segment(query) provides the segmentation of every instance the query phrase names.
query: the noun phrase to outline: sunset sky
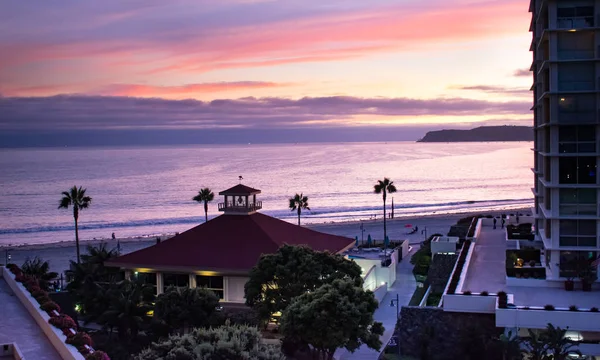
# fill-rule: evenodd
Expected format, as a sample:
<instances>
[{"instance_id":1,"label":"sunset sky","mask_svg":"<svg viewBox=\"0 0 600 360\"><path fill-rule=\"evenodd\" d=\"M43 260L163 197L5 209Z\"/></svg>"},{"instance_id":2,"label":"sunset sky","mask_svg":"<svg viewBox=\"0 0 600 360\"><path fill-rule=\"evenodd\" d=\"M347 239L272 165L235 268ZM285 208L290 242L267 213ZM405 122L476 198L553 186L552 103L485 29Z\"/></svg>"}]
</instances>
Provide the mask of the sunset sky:
<instances>
[{"instance_id":1,"label":"sunset sky","mask_svg":"<svg viewBox=\"0 0 600 360\"><path fill-rule=\"evenodd\" d=\"M527 71L531 63L528 0L166 0L49 1L33 0L0 2L0 130L16 133L67 130L105 131L206 129L227 131L233 129L339 129L352 127L389 128L433 128L487 124L531 124L531 74Z\"/></svg>"}]
</instances>

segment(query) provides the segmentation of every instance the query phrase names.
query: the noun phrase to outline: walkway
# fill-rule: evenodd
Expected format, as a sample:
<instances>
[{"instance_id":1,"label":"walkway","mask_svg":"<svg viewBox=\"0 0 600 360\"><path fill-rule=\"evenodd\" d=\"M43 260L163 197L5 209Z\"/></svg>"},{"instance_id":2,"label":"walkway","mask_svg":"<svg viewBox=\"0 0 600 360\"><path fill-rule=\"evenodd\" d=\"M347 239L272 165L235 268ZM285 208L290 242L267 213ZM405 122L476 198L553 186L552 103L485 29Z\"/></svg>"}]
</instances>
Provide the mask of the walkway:
<instances>
[{"instance_id":1,"label":"walkway","mask_svg":"<svg viewBox=\"0 0 600 360\"><path fill-rule=\"evenodd\" d=\"M381 338L382 346L379 352L369 348L364 345L353 353L343 349L338 349L335 354L336 359L345 360L376 360L391 338L396 324L396 315L397 308L390 306L392 300L395 300L397 295L401 306L407 306L416 288L416 282L412 273L413 265L410 264L410 257L419 247L414 245L411 251L397 266L397 279L380 304L374 315L374 320L382 322L385 328L384 334Z\"/></svg>"},{"instance_id":2,"label":"walkway","mask_svg":"<svg viewBox=\"0 0 600 360\"><path fill-rule=\"evenodd\" d=\"M480 235L474 245L473 253L471 261L463 287L463 291L482 292L482 291L495 292L506 290L506 282L505 278L506 274L505 260L506 254L506 236L505 230L498 225L496 230L491 226L482 226Z\"/></svg>"},{"instance_id":3,"label":"walkway","mask_svg":"<svg viewBox=\"0 0 600 360\"><path fill-rule=\"evenodd\" d=\"M4 279L0 278L0 344L13 343L17 343L23 355L26 359L47 360L60 360L61 358L37 324L13 293Z\"/></svg>"}]
</instances>

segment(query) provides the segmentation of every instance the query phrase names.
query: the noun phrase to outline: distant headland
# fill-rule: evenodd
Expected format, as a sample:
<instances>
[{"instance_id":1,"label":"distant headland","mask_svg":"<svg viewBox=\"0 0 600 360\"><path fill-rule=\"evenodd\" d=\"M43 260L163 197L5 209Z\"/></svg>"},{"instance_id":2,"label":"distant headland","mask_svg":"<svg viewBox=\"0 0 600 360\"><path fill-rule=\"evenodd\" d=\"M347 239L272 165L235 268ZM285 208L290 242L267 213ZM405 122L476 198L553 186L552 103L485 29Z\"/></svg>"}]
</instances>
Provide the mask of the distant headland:
<instances>
[{"instance_id":1,"label":"distant headland","mask_svg":"<svg viewBox=\"0 0 600 360\"><path fill-rule=\"evenodd\" d=\"M450 129L427 132L425 136L416 142L478 142L501 141L533 141L533 132L531 127L523 126L484 126L466 130L462 130Z\"/></svg>"}]
</instances>

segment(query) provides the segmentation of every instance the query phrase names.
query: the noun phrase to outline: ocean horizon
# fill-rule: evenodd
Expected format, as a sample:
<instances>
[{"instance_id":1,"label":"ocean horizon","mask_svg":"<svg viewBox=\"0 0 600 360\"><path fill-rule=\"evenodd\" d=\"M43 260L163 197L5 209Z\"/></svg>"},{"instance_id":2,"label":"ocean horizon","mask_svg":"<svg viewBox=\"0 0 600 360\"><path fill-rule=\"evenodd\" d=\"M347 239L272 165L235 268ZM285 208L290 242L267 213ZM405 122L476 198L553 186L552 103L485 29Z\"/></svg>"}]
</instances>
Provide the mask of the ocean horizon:
<instances>
[{"instance_id":1,"label":"ocean horizon","mask_svg":"<svg viewBox=\"0 0 600 360\"><path fill-rule=\"evenodd\" d=\"M372 188L377 180L389 176L399 190L387 198L388 212L393 198L395 217L520 208L532 205L530 142L474 143L418 143L408 141L402 142L361 143L357 142L329 143L148 146L34 148L0 149L0 164L4 170L0 177L0 245L42 244L74 240L72 210L57 209L61 193L74 185L83 186L93 199L91 207L80 213L80 236L83 240L109 238L113 232L119 237L154 236L184 231L204 221L203 207L191 200L201 187L211 187L216 198L209 206L209 218L219 215L216 204L223 200L217 193L239 183L238 176L243 176L243 184L263 190L257 198L263 202L263 213L291 222L297 221L295 213L287 209L288 198L301 192L308 196L311 210L302 213L302 224L368 220L382 217L382 197L373 193Z\"/></svg>"}]
</instances>

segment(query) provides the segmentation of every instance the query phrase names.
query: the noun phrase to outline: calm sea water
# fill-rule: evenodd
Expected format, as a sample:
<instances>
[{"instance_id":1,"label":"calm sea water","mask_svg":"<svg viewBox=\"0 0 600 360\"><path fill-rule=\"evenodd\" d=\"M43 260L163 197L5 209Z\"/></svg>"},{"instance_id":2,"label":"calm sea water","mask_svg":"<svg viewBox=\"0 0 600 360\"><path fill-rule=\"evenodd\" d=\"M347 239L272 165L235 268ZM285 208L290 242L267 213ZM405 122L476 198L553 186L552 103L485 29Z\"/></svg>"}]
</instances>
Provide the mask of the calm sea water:
<instances>
[{"instance_id":1,"label":"calm sea water","mask_svg":"<svg viewBox=\"0 0 600 360\"><path fill-rule=\"evenodd\" d=\"M204 221L203 207L191 200L201 187L209 187L216 193L237 184L239 174L244 177L243 183L262 190L263 213L295 222L295 214L287 209L288 198L297 192L309 195L310 212L303 213L303 223L357 220L381 217L381 196L372 193L372 188L377 179L390 176L399 190L393 196L396 216L522 207L531 205L532 162L531 143L464 143L446 144L399 142L395 143L360 143L264 145L191 146L148 148L71 148L49 149L5 149L0 151L0 244L44 243L74 240L72 210L57 209L61 193L74 185L82 185L93 199L92 206L80 214L80 234L83 239L108 238L114 231L118 237L125 237L180 232ZM209 218L218 215L217 203L222 199L218 196L209 206Z\"/></svg>"}]
</instances>

